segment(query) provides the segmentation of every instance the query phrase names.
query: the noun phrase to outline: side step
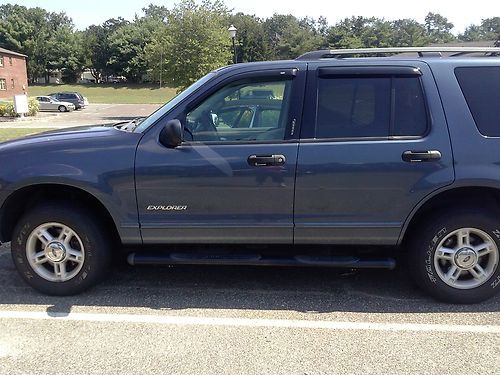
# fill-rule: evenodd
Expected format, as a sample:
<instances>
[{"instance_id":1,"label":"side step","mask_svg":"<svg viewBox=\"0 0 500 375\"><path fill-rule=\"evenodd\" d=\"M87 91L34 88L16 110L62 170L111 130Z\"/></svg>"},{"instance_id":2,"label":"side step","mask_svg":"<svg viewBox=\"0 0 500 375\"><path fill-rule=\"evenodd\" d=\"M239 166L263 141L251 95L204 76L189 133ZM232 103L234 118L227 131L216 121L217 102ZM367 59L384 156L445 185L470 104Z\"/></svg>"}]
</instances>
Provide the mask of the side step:
<instances>
[{"instance_id":1,"label":"side step","mask_svg":"<svg viewBox=\"0 0 500 375\"><path fill-rule=\"evenodd\" d=\"M133 253L128 256L127 260L130 265L172 265L177 264L194 265L198 264L209 265L239 265L262 266L293 266L316 267L353 268L373 268L394 269L396 265L395 259L387 257L385 258L361 258L353 256L312 256L308 255L286 256L265 256L257 254L209 254L187 253L152 254L142 253Z\"/></svg>"}]
</instances>

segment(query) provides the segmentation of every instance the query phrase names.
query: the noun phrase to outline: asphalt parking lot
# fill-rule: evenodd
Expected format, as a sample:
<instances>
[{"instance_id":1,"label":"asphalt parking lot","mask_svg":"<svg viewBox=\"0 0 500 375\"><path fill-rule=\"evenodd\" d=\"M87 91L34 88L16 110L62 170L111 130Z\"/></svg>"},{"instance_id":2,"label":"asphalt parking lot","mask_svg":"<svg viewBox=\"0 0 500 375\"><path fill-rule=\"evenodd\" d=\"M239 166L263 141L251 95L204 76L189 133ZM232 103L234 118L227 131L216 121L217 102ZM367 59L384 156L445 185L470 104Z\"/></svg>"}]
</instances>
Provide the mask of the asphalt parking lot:
<instances>
[{"instance_id":1,"label":"asphalt parking lot","mask_svg":"<svg viewBox=\"0 0 500 375\"><path fill-rule=\"evenodd\" d=\"M26 286L15 272L7 243L0 248L0 374L136 373L181 374L349 374L360 373L389 374L497 374L500 367L500 295L484 304L468 306L449 305L433 301L413 286L403 271L352 271L327 269L215 267L133 267L117 262L106 281L94 289L75 297L49 297L41 295Z\"/></svg>"}]
</instances>

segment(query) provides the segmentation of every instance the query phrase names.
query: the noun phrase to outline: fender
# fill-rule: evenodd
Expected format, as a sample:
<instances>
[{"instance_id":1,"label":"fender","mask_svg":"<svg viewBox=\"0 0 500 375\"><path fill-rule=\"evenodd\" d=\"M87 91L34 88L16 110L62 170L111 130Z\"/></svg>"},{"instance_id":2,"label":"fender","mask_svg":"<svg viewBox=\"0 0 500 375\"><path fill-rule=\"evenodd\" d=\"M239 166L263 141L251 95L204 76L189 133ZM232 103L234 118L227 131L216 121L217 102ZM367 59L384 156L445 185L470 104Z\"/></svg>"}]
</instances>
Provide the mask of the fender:
<instances>
[{"instance_id":1,"label":"fender","mask_svg":"<svg viewBox=\"0 0 500 375\"><path fill-rule=\"evenodd\" d=\"M138 244L142 243L138 221L134 174L135 152L142 134L138 134L101 127L96 130L78 131L69 129L56 134L42 134L29 138L16 140L0 146L0 191L4 192L3 196L8 195L27 187L42 185L57 185L79 189L93 197L110 213L123 243Z\"/></svg>"},{"instance_id":2,"label":"fender","mask_svg":"<svg viewBox=\"0 0 500 375\"><path fill-rule=\"evenodd\" d=\"M427 203L441 195L447 195L448 193L457 192L461 189L477 189L496 193L500 196L500 181L487 178L477 178L473 179L464 179L460 180L436 190L422 199L412 210L405 220L400 233L397 244L401 246L409 226L422 207ZM485 198L483 194L481 198Z\"/></svg>"}]
</instances>

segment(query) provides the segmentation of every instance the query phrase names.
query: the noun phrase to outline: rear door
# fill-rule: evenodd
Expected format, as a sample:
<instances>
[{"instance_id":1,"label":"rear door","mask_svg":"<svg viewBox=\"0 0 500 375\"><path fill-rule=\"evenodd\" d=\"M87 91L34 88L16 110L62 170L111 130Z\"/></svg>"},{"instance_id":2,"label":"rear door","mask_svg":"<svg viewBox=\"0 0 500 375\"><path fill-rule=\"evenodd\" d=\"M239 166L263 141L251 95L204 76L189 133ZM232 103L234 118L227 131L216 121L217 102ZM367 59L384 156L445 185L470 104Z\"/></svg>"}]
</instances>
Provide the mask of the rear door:
<instances>
[{"instance_id":1,"label":"rear door","mask_svg":"<svg viewBox=\"0 0 500 375\"><path fill-rule=\"evenodd\" d=\"M310 65L304 119L298 158L295 209L295 243L378 244L396 244L403 223L415 205L429 193L454 181L452 152L446 123L437 90L428 65L418 61L406 63L385 62L369 67L347 62L336 62L330 66L316 63Z\"/></svg>"}]
</instances>

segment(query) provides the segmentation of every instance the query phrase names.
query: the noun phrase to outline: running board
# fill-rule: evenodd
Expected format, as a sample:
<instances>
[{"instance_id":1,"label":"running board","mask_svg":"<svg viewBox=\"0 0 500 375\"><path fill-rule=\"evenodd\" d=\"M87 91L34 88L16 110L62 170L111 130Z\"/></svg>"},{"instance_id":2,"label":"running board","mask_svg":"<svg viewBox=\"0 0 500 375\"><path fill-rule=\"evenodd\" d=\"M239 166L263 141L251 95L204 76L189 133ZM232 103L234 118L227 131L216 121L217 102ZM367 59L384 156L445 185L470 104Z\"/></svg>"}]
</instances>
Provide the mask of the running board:
<instances>
[{"instance_id":1,"label":"running board","mask_svg":"<svg viewBox=\"0 0 500 375\"><path fill-rule=\"evenodd\" d=\"M306 255L288 256L265 256L257 254L208 254L186 253L154 254L140 253L133 253L128 256L127 260L130 265L172 265L176 264L195 265L201 264L206 265L239 265L262 266L293 266L316 267L353 268L373 268L394 269L396 265L395 259L387 257L385 258L362 258L351 256L312 256Z\"/></svg>"}]
</instances>

